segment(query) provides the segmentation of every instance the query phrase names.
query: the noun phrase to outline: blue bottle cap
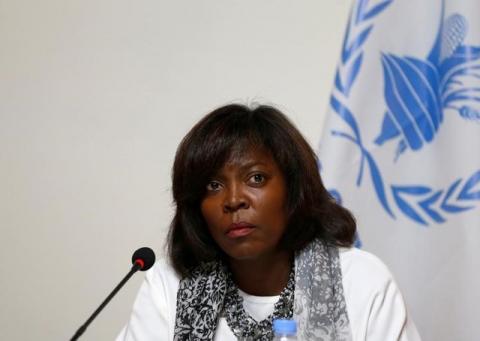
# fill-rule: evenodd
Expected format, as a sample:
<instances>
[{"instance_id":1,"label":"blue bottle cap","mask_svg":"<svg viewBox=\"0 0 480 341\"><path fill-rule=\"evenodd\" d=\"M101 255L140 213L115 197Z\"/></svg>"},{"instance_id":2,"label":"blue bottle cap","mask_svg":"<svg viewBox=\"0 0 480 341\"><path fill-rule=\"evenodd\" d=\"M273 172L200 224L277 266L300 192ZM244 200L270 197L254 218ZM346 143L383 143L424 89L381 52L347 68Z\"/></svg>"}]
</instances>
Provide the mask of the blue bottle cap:
<instances>
[{"instance_id":1,"label":"blue bottle cap","mask_svg":"<svg viewBox=\"0 0 480 341\"><path fill-rule=\"evenodd\" d=\"M295 320L283 319L277 319L273 321L273 328L274 334L280 334L295 335L297 331L297 327L296 322Z\"/></svg>"}]
</instances>

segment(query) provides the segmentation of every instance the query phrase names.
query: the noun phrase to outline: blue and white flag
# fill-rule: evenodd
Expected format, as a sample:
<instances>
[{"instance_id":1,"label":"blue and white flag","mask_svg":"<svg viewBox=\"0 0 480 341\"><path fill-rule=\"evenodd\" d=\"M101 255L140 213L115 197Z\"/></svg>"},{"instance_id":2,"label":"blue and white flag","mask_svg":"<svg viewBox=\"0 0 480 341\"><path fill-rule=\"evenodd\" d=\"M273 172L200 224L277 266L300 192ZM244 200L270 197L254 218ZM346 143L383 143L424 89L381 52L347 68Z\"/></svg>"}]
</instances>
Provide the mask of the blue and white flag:
<instances>
[{"instance_id":1,"label":"blue and white flag","mask_svg":"<svg viewBox=\"0 0 480 341\"><path fill-rule=\"evenodd\" d=\"M330 192L356 215L359 228L359 242L363 248L376 254L388 264L403 292L412 316L424 340L480 340L480 4L480 0L356 0L350 15L319 152L323 179Z\"/></svg>"}]
</instances>

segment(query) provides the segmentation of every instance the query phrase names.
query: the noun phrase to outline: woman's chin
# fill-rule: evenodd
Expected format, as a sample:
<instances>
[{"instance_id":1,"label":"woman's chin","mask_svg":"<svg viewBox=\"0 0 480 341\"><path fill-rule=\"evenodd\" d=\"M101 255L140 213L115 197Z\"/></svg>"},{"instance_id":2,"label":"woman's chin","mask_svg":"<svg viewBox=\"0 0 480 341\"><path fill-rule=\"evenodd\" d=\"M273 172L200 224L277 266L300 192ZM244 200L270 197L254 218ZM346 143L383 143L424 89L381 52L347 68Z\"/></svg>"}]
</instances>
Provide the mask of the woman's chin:
<instances>
[{"instance_id":1,"label":"woman's chin","mask_svg":"<svg viewBox=\"0 0 480 341\"><path fill-rule=\"evenodd\" d=\"M261 254L256 250L251 249L253 248L242 246L237 249L233 250L229 250L227 254L230 260L235 261L249 261L254 260L259 258Z\"/></svg>"}]
</instances>

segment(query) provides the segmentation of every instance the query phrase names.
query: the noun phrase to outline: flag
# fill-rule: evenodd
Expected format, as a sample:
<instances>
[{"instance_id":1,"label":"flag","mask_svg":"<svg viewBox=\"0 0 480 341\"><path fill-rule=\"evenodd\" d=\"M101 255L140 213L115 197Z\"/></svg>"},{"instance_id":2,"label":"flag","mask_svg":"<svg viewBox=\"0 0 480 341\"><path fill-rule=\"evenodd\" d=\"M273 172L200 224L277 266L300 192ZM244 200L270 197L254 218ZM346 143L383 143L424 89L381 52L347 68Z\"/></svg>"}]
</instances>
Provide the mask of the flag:
<instances>
[{"instance_id":1,"label":"flag","mask_svg":"<svg viewBox=\"0 0 480 341\"><path fill-rule=\"evenodd\" d=\"M402 291L411 315L424 340L479 340L480 320L480 186L480 0L355 0L347 26L319 151L321 174L327 188L337 200L354 213L358 224L358 245L376 254L389 266Z\"/></svg>"}]
</instances>

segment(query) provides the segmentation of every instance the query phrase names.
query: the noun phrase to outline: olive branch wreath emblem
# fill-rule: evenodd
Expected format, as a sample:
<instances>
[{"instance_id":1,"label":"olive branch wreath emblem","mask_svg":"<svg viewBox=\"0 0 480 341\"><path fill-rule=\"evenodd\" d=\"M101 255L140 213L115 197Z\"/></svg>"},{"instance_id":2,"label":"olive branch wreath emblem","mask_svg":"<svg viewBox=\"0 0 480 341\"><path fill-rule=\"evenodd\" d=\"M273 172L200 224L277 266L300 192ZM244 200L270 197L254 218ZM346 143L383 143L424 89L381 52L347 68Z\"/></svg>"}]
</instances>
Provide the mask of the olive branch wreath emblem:
<instances>
[{"instance_id":1,"label":"olive branch wreath emblem","mask_svg":"<svg viewBox=\"0 0 480 341\"><path fill-rule=\"evenodd\" d=\"M434 139L442 125L445 109L454 109L461 118L480 124L480 46L467 45L463 43L468 30L468 24L464 16L455 13L444 19L444 0L443 0L439 30L431 51L425 60L409 56L402 57L384 52L381 58L384 76L384 93L386 108L381 130L374 143L380 146L392 139L399 140L396 151L395 160L408 150L415 152ZM357 188L361 186L365 173L369 173L377 199L383 208L391 218L395 219L394 206L404 215L419 224L426 226L432 222L441 223L446 221L448 214L456 214L475 208L480 198L480 169L469 176L458 178L444 188L434 188L428 185L418 184L389 184L384 180L381 170L372 154L364 145L360 129L353 111L333 92L329 102L334 111L346 124L350 131L331 130L332 135L349 141L357 147L361 157L356 183ZM342 49L341 60L336 73L334 87L347 100L360 72L364 53L362 48L374 27L374 19L391 5L394 0L382 0L372 5L369 0L359 0L355 5L349 20ZM341 199L338 190L330 189L333 196ZM387 191L390 191L392 199L388 199Z\"/></svg>"}]
</instances>

